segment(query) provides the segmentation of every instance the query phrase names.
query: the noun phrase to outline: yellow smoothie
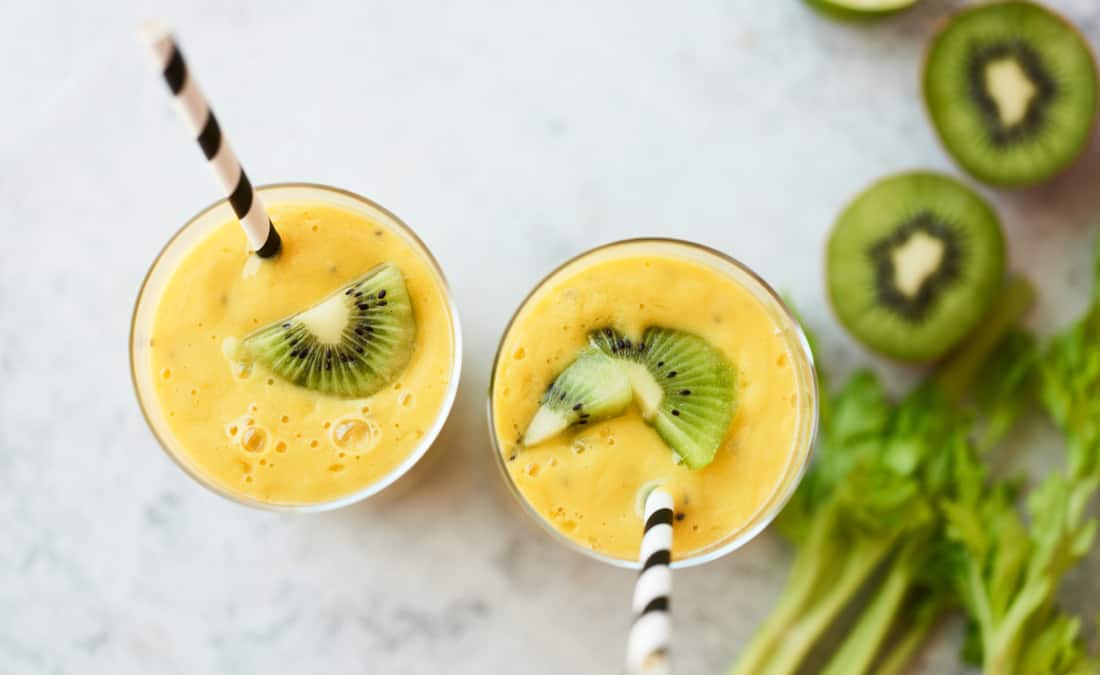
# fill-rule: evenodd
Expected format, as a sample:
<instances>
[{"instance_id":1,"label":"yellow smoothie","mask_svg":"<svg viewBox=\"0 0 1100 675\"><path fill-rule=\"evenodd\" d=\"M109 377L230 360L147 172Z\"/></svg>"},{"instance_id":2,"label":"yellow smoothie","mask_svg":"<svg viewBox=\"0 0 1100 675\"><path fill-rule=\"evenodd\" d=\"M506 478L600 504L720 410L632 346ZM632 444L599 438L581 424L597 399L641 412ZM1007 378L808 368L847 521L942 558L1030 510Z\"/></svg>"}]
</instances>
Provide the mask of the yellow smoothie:
<instances>
[{"instance_id":1,"label":"yellow smoothie","mask_svg":"<svg viewBox=\"0 0 1100 675\"><path fill-rule=\"evenodd\" d=\"M568 265L545 282L519 311L503 341L493 377L491 411L494 433L508 473L521 496L540 518L574 542L609 557L625 560L636 559L642 532L639 512L642 488L661 482L676 500L673 558L682 559L719 547L749 525L790 479L793 462L805 462L806 426L814 404L805 376L808 358L776 314L742 284L709 264L655 248ZM586 345L589 332L608 326L637 337L648 326L661 326L693 333L716 347L737 370L737 411L713 462L697 471L680 464L656 431L643 420L635 402L625 414L585 427L577 427L531 448L520 443L546 389Z\"/></svg>"},{"instance_id":2,"label":"yellow smoothie","mask_svg":"<svg viewBox=\"0 0 1100 675\"><path fill-rule=\"evenodd\" d=\"M449 403L455 354L454 321L444 283L433 263L404 234L382 222L337 206L306 201L268 204L269 215L283 239L283 252L274 261L262 261L248 252L244 234L235 219L214 228L182 257L168 278L157 305L147 345L157 402L169 429L174 453L191 471L231 495L272 505L314 505L357 493L388 476L420 448ZM412 357L396 379L369 397L355 399L317 393L282 379L259 363L240 358L239 341L254 330L308 308L382 263L391 263L403 273L417 325Z\"/></svg>"}]
</instances>

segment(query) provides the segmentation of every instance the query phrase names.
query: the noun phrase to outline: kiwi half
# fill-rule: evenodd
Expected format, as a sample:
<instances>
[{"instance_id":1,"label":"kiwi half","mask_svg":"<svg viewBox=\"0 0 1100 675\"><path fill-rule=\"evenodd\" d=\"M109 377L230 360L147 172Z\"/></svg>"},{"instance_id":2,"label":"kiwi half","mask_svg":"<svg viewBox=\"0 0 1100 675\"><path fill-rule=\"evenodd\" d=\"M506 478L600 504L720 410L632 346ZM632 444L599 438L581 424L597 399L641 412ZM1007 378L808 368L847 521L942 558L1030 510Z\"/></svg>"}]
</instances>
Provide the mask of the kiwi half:
<instances>
[{"instance_id":1,"label":"kiwi half","mask_svg":"<svg viewBox=\"0 0 1100 675\"><path fill-rule=\"evenodd\" d=\"M1011 1L980 4L963 10L953 16L931 42L926 55L923 77L924 98L930 118L945 148L962 167L978 179L997 185L1014 186L1034 184L1048 179L1069 165L1087 145L1097 112L1097 71L1090 48L1069 22L1033 2Z\"/></svg>"},{"instance_id":2,"label":"kiwi half","mask_svg":"<svg viewBox=\"0 0 1100 675\"><path fill-rule=\"evenodd\" d=\"M941 357L970 332L993 303L1004 281L1005 245L999 220L987 201L952 178L928 172L914 172L883 179L858 196L839 216L827 246L827 283L830 300L840 320L856 338L880 353L905 361L927 361Z\"/></svg>"},{"instance_id":3,"label":"kiwi half","mask_svg":"<svg viewBox=\"0 0 1100 675\"><path fill-rule=\"evenodd\" d=\"M394 379L406 366L412 355L416 331L412 306L403 275L398 268L390 264L382 264L308 309L258 330L245 338L240 344L247 354L283 379L321 393L350 397L366 397L376 392Z\"/></svg>"}]
</instances>

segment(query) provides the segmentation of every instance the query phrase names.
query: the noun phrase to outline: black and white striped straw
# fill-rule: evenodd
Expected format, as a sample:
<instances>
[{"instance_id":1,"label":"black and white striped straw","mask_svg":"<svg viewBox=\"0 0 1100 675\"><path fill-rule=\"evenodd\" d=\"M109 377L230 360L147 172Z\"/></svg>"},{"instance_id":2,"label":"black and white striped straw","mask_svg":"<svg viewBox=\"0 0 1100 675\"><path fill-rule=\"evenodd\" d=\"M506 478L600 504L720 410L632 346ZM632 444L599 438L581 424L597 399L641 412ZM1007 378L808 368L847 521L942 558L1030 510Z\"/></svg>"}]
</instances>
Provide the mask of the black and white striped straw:
<instances>
[{"instance_id":1,"label":"black and white striped straw","mask_svg":"<svg viewBox=\"0 0 1100 675\"><path fill-rule=\"evenodd\" d=\"M668 675L671 671L669 652L670 623L669 606L671 583L671 551L673 527L673 500L670 494L662 488L654 488L646 498L644 512L644 530L639 559L642 565L636 584L633 599L634 622L629 635L626 658L626 670L629 675Z\"/></svg>"},{"instance_id":2,"label":"black and white striped straw","mask_svg":"<svg viewBox=\"0 0 1100 675\"><path fill-rule=\"evenodd\" d=\"M166 28L151 24L144 27L143 35L175 99L178 111L194 135L208 162L224 189L228 199L244 230L250 246L259 257L268 258L275 256L281 250L281 239L274 227L260 197L255 191L228 141L223 135L214 114L191 73L172 34Z\"/></svg>"}]
</instances>

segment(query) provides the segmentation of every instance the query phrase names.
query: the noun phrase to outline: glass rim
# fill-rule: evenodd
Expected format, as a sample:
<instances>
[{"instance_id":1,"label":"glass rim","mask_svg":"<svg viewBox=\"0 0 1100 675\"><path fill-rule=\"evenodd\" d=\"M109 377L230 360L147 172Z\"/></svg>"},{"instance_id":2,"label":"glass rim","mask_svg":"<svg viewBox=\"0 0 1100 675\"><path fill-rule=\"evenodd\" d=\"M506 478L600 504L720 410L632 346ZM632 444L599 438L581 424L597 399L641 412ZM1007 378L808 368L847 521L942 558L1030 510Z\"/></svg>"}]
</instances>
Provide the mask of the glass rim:
<instances>
[{"instance_id":1,"label":"glass rim","mask_svg":"<svg viewBox=\"0 0 1100 675\"><path fill-rule=\"evenodd\" d=\"M493 411L493 394L498 368L506 340L521 313L531 300L556 276L571 265L600 252L624 246L651 244L661 246L681 247L705 254L742 272L772 300L793 329L788 342L797 348L808 370L810 405L810 417L804 458L791 476L784 475L781 480L789 478L781 494L782 482L769 497L770 509L764 513L758 511L752 515L748 526L723 544L671 562L670 566L675 569L694 567L722 558L745 545L771 524L790 500L812 461L816 447L820 421L820 393L814 356L807 336L796 314L768 282L748 266L730 255L702 243L671 237L636 237L612 241L580 252L554 267L538 281L520 302L503 330L492 364L488 390L487 413L491 444L496 464L513 497L517 500L525 513L556 541L587 557L619 568L641 569L641 562L635 558L625 559L608 555L581 544L563 534L538 513L520 491L508 470L498 438Z\"/></svg>"},{"instance_id":2,"label":"glass rim","mask_svg":"<svg viewBox=\"0 0 1100 675\"><path fill-rule=\"evenodd\" d=\"M362 203L389 219L387 224L395 227L410 238L438 277L449 313L453 345L451 380L436 418L414 450L399 464L378 480L361 489L327 501L305 504L284 504L267 502L231 491L215 483L187 464L171 449L154 424L141 391L136 365L135 348L139 310L154 272L164 257L178 240L191 226L216 209L228 204L227 198L220 198L197 212L180 226L160 249L146 271L133 304L128 341L128 352L131 380L137 402L147 426L163 452L194 481L211 492L234 503L264 511L301 513L330 511L357 503L381 492L409 472L424 456L433 445L449 417L458 393L463 357L461 324L453 292L441 266L431 250L408 224L391 211L367 197L345 189L319 183L291 181L254 186L258 193L282 189L302 189L336 194Z\"/></svg>"}]
</instances>

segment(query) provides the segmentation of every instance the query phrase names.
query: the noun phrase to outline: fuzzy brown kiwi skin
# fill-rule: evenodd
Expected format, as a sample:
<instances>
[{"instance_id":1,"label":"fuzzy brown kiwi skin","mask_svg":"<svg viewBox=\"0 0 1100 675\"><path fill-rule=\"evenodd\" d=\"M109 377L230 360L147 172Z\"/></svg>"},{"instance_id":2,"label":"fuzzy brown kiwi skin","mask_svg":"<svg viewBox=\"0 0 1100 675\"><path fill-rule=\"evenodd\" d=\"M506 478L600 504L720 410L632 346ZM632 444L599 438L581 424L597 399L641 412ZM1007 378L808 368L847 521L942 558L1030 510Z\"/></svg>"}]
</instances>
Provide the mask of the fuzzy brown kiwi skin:
<instances>
[{"instance_id":1,"label":"fuzzy brown kiwi skin","mask_svg":"<svg viewBox=\"0 0 1100 675\"><path fill-rule=\"evenodd\" d=\"M977 8L1009 3L1017 0L996 0L982 4L964 6L941 18L937 21L931 36L926 42L918 74L922 103L927 118L940 146L956 165L960 167L966 174L985 184L999 188L1024 188L1028 187L990 180L974 176L957 161L937 127L932 113L926 88L926 79L923 74L927 72L932 47L950 23L958 14ZM1086 49L1095 71L1100 74L1097 58L1089 41L1076 25L1063 14L1040 2L1031 2L1056 18L1077 36ZM1081 159L1086 149L1090 147L1095 137L1097 125L1095 115L1089 127L1088 133L1077 152L1065 165L1062 169L1042 183L1055 179L1059 175L1070 171Z\"/></svg>"}]
</instances>

